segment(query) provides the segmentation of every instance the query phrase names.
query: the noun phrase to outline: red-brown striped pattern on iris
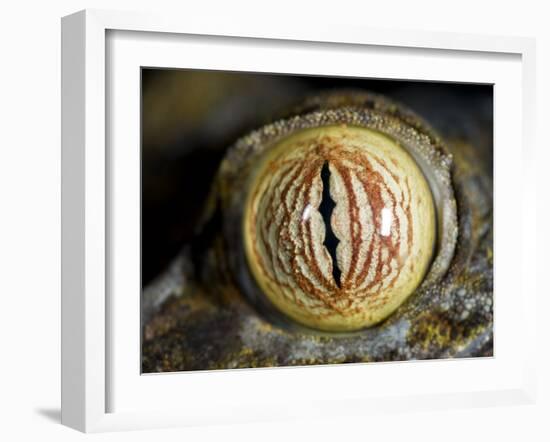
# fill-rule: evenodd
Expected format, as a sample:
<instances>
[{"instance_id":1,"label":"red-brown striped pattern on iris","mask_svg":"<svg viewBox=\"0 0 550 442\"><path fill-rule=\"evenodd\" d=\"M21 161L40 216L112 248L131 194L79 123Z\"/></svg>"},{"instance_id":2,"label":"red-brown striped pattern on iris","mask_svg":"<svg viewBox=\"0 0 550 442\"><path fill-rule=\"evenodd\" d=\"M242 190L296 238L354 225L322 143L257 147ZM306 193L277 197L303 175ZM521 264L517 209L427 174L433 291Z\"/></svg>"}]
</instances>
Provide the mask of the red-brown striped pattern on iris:
<instances>
[{"instance_id":1,"label":"red-brown striped pattern on iris","mask_svg":"<svg viewBox=\"0 0 550 442\"><path fill-rule=\"evenodd\" d=\"M369 129L350 126L327 126L301 131L280 141L269 151L255 175L249 194L244 217L245 248L249 265L258 284L267 297L279 310L304 325L328 331L348 331L370 326L386 318L410 295L421 282L431 262L436 234L435 211L429 186L419 167L407 151L385 135Z\"/></svg>"}]
</instances>

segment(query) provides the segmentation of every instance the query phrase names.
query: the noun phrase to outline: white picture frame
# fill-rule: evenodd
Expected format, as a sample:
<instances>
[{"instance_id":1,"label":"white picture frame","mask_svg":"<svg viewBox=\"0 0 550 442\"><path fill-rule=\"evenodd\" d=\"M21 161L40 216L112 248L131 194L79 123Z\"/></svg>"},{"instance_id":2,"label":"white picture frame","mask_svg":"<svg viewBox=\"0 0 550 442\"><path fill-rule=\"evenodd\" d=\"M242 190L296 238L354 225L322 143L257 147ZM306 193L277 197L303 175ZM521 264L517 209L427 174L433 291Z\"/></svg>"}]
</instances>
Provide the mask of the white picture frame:
<instances>
[{"instance_id":1,"label":"white picture frame","mask_svg":"<svg viewBox=\"0 0 550 442\"><path fill-rule=\"evenodd\" d=\"M528 265L527 256L535 256L535 179L533 175L535 83L535 44L533 39L408 31L394 32L363 28L311 25L294 28L277 24L268 27L250 22L247 26L215 23L193 17L168 17L120 12L87 10L62 18L62 424L87 432L253 421L330 415L363 415L375 410L394 411L534 403L536 395L534 344L536 306L535 267ZM184 44L187 35L207 48L210 36L226 48L234 43L245 52L247 43L257 49L266 42L278 51L328 51L336 57L341 50L373 50L381 56L396 49L401 57L420 50L420 58L428 57L436 78L445 78L449 58L482 64L488 59L505 60L499 67L486 65L487 72L495 72L504 92L495 99L496 128L495 137L496 166L495 195L495 276L503 290L507 285L519 293L513 303L504 295L496 299L496 355L485 362L466 360L450 364L437 361L393 364L354 364L343 366L228 371L142 376L134 360L139 332L135 307L111 296L121 281L135 279L135 262L128 261L129 272L117 265L119 251L140 245L123 239L120 247L112 247L119 239L113 214L121 200L113 191L124 192L117 180L120 175L135 183L135 161L140 149L135 137L135 119L118 120L113 105L111 83L128 68L133 72L149 52L159 66L182 67L170 60L177 45ZM396 384L369 394L352 383L367 371L381 380L414 372L418 387ZM422 65L413 65L407 73L397 60L388 62L385 78L422 78ZM117 142L117 132L107 128L113 121L133 127L126 150L120 148L114 156L109 146ZM506 187L506 170L517 161L522 162L523 186ZM306 402L276 396L282 385L299 386L309 396ZM515 209L510 221L500 223L498 213L507 209L504 193L521 202L521 210ZM315 394L312 382L317 376L330 381L345 378L322 396ZM491 74L463 69L458 75L463 81L491 81ZM502 241L510 229L521 233L507 244L514 252L515 261L505 255ZM115 101L135 115L135 95L122 95ZM204 62L201 67L226 69L234 65L221 57ZM444 376L439 382L434 375L446 371L445 376L458 376L452 389ZM185 400L177 399L183 376L187 376ZM512 320L521 325L521 334L513 337L509 329ZM500 136L512 120L516 123L507 140ZM120 342L126 338L133 353L123 353ZM500 98L516 104L513 109L504 110ZM261 403L258 391L275 400ZM135 205L128 204L127 217L135 213ZM113 266L125 276L113 278ZM517 148L506 149L511 141L517 141ZM201 399L209 390L217 394L207 394L208 404ZM431 378L432 388L421 382ZM110 69L118 62L121 72ZM274 70L266 63L259 69ZM325 71L335 75L347 72Z\"/></svg>"}]
</instances>

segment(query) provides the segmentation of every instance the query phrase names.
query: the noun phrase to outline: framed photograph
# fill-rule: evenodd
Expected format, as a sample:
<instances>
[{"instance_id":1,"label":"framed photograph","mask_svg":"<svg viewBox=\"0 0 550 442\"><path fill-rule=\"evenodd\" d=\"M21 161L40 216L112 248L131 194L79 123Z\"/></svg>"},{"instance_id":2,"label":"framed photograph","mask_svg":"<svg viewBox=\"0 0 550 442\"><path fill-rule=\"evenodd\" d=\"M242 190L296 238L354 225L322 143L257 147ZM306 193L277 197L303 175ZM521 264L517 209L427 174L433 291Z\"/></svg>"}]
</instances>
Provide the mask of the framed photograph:
<instances>
[{"instance_id":1,"label":"framed photograph","mask_svg":"<svg viewBox=\"0 0 550 442\"><path fill-rule=\"evenodd\" d=\"M357 414L385 411L533 403L535 392L534 358L535 277L527 257L535 243L532 162L534 95L534 40L519 38L354 29L339 27L221 26L198 20L104 11L82 11L62 19L62 423L85 432Z\"/></svg>"}]
</instances>

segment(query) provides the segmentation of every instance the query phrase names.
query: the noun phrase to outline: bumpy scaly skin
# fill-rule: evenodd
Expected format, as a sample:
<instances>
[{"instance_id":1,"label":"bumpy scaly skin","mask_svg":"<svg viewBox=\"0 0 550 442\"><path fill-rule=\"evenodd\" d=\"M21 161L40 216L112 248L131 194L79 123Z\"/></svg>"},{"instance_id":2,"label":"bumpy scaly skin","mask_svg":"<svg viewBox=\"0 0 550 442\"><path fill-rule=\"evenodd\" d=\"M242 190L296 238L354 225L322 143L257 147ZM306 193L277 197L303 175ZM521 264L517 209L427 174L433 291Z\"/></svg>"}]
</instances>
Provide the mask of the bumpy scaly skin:
<instances>
[{"instance_id":1,"label":"bumpy scaly skin","mask_svg":"<svg viewBox=\"0 0 550 442\"><path fill-rule=\"evenodd\" d=\"M218 208L230 199L233 182L222 182L212 202L211 216L193 248L194 268L189 270L190 254L187 250L180 261L186 270L185 286L181 295L170 298L148 322L144 328L143 372L296 365L457 357L487 356L492 354L492 182L483 169L478 150L460 140L446 140L453 157L453 185L458 207L458 242L449 265L441 260L434 262L436 277L429 278L397 311L381 324L359 332L348 334L323 334L300 328L261 305L261 299L245 298L234 271L239 258L234 250L226 248L231 229L222 229L222 221L230 221L222 217ZM409 112L379 97L356 95L332 96L311 99L298 113L305 113L359 102L374 109L385 109L405 120L420 133L428 133L438 140L428 127ZM148 289L149 296L155 297L161 292L154 287L171 287L165 282L174 278L173 273ZM238 172L238 159L228 156L224 168ZM445 236L440 247L445 248ZM449 269L442 275L442 268Z\"/></svg>"}]
</instances>

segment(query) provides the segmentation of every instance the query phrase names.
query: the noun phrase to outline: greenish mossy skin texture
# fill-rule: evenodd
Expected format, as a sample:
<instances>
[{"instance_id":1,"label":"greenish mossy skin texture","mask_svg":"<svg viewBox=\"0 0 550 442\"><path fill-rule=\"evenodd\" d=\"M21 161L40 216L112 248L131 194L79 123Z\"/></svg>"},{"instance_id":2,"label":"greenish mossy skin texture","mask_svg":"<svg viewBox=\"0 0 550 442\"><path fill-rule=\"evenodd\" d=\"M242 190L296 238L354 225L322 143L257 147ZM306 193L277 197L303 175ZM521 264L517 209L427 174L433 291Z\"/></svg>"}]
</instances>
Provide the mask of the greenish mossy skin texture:
<instances>
[{"instance_id":1,"label":"greenish mossy skin texture","mask_svg":"<svg viewBox=\"0 0 550 442\"><path fill-rule=\"evenodd\" d=\"M303 328L280 316L243 292L231 262L236 251L228 247L227 232L222 226L228 221L220 207L231 192L231 183L224 183L220 191L218 178L213 178L209 200L203 197L201 210L192 239L189 234L180 244L180 274L173 272L161 273L157 280L145 285L144 296L164 300L159 304L142 299L142 306L156 305L143 315L142 368L143 373L197 370L287 366L492 356L493 352L493 251L492 110L492 93L471 94L464 98L460 91L434 98L438 90L435 86L432 99L422 99L430 89L429 85L416 86L405 83L400 89L388 90L388 95L398 99L423 118L420 129L430 131L434 128L446 150L452 157L452 181L457 213L457 242L448 269L432 283L423 285L394 313L382 323L359 332L331 334ZM258 129L279 118L342 107L355 92L314 94L297 106L275 100L270 112L265 112L257 122L248 121L238 137L231 129L225 149L251 130ZM393 111L409 119L407 111L390 101ZM375 96L373 107L388 105L384 98ZM311 92L293 79L289 88ZM229 166L239 167L239 161L229 162ZM468 113L470 107L478 110Z\"/></svg>"}]
</instances>

